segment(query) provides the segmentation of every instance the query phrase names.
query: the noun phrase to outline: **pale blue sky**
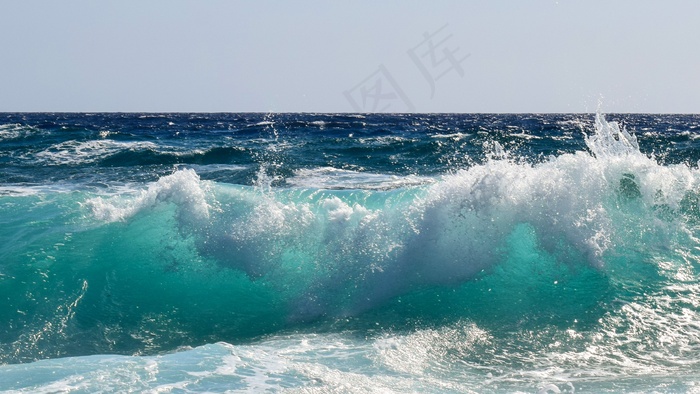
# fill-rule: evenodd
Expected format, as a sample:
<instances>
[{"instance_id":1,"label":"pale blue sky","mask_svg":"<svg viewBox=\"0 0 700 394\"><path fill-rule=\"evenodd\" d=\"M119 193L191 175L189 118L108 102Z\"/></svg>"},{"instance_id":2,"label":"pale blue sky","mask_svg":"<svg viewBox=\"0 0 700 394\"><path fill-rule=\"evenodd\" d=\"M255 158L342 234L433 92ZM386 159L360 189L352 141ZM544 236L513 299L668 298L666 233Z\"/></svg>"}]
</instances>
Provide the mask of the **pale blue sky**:
<instances>
[{"instance_id":1,"label":"pale blue sky","mask_svg":"<svg viewBox=\"0 0 700 394\"><path fill-rule=\"evenodd\" d=\"M484 1L205 1L154 0L74 1L0 0L0 111L85 111L344 112L364 111L469 112L593 112L601 99L605 112L700 113L700 1L604 1L600 0Z\"/></svg>"}]
</instances>

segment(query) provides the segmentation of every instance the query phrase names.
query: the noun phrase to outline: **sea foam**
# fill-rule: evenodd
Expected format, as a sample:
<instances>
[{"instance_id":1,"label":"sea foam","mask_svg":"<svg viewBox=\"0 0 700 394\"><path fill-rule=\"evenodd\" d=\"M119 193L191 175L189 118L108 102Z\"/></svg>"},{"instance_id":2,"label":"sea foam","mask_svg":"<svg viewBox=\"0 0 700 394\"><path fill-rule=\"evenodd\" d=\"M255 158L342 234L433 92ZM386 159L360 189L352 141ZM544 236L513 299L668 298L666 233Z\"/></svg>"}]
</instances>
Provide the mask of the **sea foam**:
<instances>
[{"instance_id":1,"label":"sea foam","mask_svg":"<svg viewBox=\"0 0 700 394\"><path fill-rule=\"evenodd\" d=\"M565 266L587 265L604 270L607 256L630 248L647 254L685 235L680 208L698 186L697 171L684 165L664 166L639 152L635 138L614 122L607 123L602 115L597 115L595 132L585 139L590 152L567 153L536 164L513 159L497 145L489 161L432 180L425 184L384 191L360 190L326 190L304 186L298 177L345 176L372 178L377 176L325 169L312 174L299 173L289 182L297 188L272 188L264 169L259 173L257 187L215 185L201 181L193 170L182 170L165 177L134 196L113 199L95 198L84 203L97 219L108 221L123 220L161 204L175 204L181 232L196 234L198 253L218 260L222 266L243 271L252 279L264 278L280 288L289 290L288 280L297 282L290 294L291 320L311 320L325 316L353 316L374 308L395 297L428 286L451 286L466 282L506 261L513 232L524 231L532 235L536 248ZM411 176L402 184L411 186Z\"/></svg>"}]
</instances>

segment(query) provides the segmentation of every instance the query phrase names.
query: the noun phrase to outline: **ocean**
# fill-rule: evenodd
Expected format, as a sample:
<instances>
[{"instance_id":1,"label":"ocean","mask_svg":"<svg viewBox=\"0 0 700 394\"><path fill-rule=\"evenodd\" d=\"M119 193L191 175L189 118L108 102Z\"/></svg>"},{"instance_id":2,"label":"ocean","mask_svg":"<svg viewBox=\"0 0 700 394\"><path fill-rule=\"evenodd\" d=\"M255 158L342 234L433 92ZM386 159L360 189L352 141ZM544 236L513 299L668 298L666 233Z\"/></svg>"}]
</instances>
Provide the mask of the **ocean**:
<instances>
[{"instance_id":1,"label":"ocean","mask_svg":"<svg viewBox=\"0 0 700 394\"><path fill-rule=\"evenodd\" d=\"M700 392L700 115L632 114L304 114L0 113L0 391L14 393L150 392L155 393L241 392L327 393L514 393Z\"/></svg>"}]
</instances>

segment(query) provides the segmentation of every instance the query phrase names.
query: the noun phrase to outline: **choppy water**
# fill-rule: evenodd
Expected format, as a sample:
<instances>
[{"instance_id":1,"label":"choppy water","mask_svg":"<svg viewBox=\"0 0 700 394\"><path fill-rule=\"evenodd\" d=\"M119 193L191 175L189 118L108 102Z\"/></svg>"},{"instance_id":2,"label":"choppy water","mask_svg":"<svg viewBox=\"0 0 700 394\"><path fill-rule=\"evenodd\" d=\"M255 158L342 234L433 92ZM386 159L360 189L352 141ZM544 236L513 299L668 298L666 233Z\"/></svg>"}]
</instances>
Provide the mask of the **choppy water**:
<instances>
[{"instance_id":1,"label":"choppy water","mask_svg":"<svg viewBox=\"0 0 700 394\"><path fill-rule=\"evenodd\" d=\"M700 115L566 115L130 114L0 114L0 389L12 392L116 391L191 392L211 391L372 392L700 392L700 281L698 277L700 214Z\"/></svg>"}]
</instances>

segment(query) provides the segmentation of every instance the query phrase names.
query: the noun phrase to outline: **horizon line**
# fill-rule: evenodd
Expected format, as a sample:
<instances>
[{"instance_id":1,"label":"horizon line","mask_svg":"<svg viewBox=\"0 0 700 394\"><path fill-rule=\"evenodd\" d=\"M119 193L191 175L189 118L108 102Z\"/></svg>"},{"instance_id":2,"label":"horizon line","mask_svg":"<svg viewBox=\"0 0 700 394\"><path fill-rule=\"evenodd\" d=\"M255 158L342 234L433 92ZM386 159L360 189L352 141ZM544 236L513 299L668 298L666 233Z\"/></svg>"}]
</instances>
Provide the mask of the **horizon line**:
<instances>
[{"instance_id":1,"label":"horizon line","mask_svg":"<svg viewBox=\"0 0 700 394\"><path fill-rule=\"evenodd\" d=\"M568 112L324 112L302 111L0 111L0 114L288 114L311 115L361 115L365 116L370 115L559 115L582 114L594 114L598 113L609 114L632 115L700 115L700 112L696 113L676 112L609 112L598 110L594 111Z\"/></svg>"}]
</instances>

